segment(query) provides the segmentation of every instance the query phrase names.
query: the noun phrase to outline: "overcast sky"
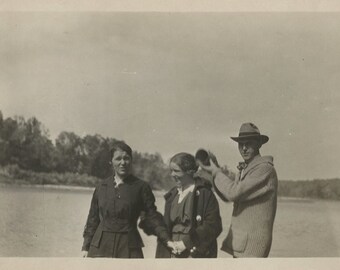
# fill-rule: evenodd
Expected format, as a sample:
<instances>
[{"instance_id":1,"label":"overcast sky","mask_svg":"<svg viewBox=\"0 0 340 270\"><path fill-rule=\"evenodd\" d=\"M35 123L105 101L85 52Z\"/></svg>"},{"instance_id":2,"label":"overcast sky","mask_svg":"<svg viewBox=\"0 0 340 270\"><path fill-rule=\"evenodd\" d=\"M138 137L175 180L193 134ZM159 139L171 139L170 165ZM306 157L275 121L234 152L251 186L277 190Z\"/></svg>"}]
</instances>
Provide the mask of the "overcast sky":
<instances>
[{"instance_id":1,"label":"overcast sky","mask_svg":"<svg viewBox=\"0 0 340 270\"><path fill-rule=\"evenodd\" d=\"M0 108L5 118L20 114L26 118L35 116L46 126L53 141L61 131L72 131L79 135L96 134L125 140L134 150L152 153L159 152L165 161L175 153L183 151L193 153L200 147L208 148L216 154L221 164L226 164L234 170L240 158L236 144L228 137L237 135L242 122L256 123L262 133L270 137L269 142L261 148L262 155L273 155L279 179L306 179L340 177L340 145L338 141L340 117L340 18L339 14L291 13L119 13L61 13L2 13L0 19Z\"/></svg>"}]
</instances>

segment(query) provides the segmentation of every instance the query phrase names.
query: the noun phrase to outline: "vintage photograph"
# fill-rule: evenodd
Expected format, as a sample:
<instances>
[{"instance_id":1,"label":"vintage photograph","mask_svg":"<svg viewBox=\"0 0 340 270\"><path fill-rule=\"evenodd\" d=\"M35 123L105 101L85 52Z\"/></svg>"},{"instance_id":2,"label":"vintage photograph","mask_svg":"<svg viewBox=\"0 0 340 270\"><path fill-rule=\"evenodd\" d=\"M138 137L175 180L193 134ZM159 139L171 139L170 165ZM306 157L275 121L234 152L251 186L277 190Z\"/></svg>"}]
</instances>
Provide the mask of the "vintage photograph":
<instances>
[{"instance_id":1,"label":"vintage photograph","mask_svg":"<svg viewBox=\"0 0 340 270\"><path fill-rule=\"evenodd\" d=\"M340 177L338 136L340 119L340 49L340 13L278 12L60 12L0 12L0 257L137 258L217 258L221 259L246 258L287 258L340 257Z\"/></svg>"}]
</instances>

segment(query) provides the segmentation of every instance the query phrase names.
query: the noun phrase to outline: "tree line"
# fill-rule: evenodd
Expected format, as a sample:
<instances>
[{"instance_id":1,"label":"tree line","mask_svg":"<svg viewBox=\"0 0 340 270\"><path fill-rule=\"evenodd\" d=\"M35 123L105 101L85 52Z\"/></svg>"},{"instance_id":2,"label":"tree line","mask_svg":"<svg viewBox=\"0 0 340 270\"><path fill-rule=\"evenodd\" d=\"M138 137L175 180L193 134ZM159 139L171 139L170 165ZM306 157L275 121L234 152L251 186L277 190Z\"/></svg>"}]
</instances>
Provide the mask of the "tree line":
<instances>
[{"instance_id":1,"label":"tree line","mask_svg":"<svg viewBox=\"0 0 340 270\"><path fill-rule=\"evenodd\" d=\"M295 181L283 180L279 181L279 185L278 194L281 196L289 197L310 198L321 199L340 200L340 178L335 178L333 179L323 179L305 180Z\"/></svg>"},{"instance_id":2,"label":"tree line","mask_svg":"<svg viewBox=\"0 0 340 270\"><path fill-rule=\"evenodd\" d=\"M48 131L40 121L34 117L27 119L21 116L4 118L0 110L0 165L7 168L6 173L19 177L36 179L40 178L47 173L60 174L68 174L68 180L73 173L77 179L76 183L83 185L78 175L84 175L84 183L90 183L94 184L93 177L90 182L85 176L91 176L100 179L107 177L112 173L112 168L109 163L110 155L109 151L113 143L118 140L114 138L106 138L98 134L92 135L88 135L81 137L73 132L63 131L59 134L53 143L49 137ZM133 173L138 177L147 180L154 189L167 188L172 185L167 167L159 153L152 154L133 151ZM33 181L41 183L37 179ZM24 173L29 170L30 174ZM65 182L72 182L70 179Z\"/></svg>"},{"instance_id":3,"label":"tree line","mask_svg":"<svg viewBox=\"0 0 340 270\"><path fill-rule=\"evenodd\" d=\"M27 119L21 116L4 118L0 110L0 166L0 176L7 176L6 180L1 181L8 183L15 180L36 184L59 184L83 186L94 186L98 181L112 174L112 168L109 163L109 150L111 145L118 140L114 138L105 138L98 134L81 137L72 132L62 131L53 143L49 137L48 131L40 121L34 117ZM340 178L327 180L319 179L308 181L289 181L279 180L278 196L330 199L340 199ZM152 154L133 151L133 172L136 176L149 182L153 189L168 189L173 186L168 167L159 153ZM227 166L223 166L223 171L233 179L236 174L229 170ZM202 177L209 178L203 171Z\"/></svg>"}]
</instances>

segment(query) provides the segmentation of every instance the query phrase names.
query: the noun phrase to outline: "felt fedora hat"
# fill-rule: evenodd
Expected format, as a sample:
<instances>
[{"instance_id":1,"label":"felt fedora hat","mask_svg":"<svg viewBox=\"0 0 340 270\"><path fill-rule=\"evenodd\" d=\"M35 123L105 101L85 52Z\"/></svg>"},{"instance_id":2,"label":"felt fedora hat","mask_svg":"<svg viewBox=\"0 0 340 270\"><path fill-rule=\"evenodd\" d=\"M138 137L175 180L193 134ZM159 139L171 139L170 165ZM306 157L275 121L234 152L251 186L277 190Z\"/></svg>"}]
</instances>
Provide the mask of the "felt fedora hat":
<instances>
[{"instance_id":1,"label":"felt fedora hat","mask_svg":"<svg viewBox=\"0 0 340 270\"><path fill-rule=\"evenodd\" d=\"M231 137L231 139L237 142L248 139L259 139L263 145L264 144L267 143L269 139L269 137L261 134L257 126L252 123L243 123L240 128L239 135L238 137Z\"/></svg>"}]
</instances>

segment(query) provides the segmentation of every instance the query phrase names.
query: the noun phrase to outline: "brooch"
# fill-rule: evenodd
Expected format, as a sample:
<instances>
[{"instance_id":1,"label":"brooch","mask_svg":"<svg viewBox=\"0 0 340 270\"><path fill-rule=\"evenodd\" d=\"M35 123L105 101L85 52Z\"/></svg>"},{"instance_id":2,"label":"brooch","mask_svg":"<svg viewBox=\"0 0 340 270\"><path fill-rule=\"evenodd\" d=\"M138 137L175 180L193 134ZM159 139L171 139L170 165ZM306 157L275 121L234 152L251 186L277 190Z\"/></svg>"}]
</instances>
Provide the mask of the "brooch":
<instances>
[{"instance_id":1,"label":"brooch","mask_svg":"<svg viewBox=\"0 0 340 270\"><path fill-rule=\"evenodd\" d=\"M196 216L196 221L200 222L202 219L203 218L199 215Z\"/></svg>"}]
</instances>

